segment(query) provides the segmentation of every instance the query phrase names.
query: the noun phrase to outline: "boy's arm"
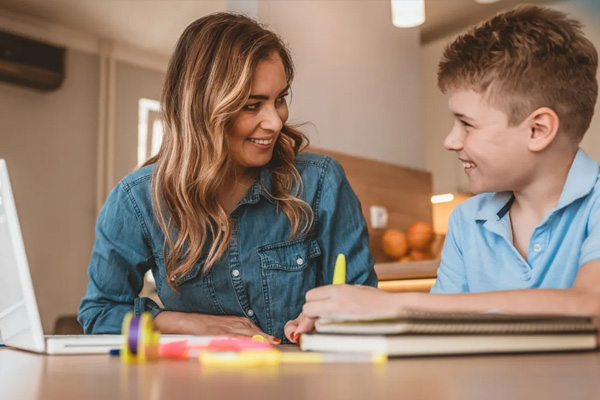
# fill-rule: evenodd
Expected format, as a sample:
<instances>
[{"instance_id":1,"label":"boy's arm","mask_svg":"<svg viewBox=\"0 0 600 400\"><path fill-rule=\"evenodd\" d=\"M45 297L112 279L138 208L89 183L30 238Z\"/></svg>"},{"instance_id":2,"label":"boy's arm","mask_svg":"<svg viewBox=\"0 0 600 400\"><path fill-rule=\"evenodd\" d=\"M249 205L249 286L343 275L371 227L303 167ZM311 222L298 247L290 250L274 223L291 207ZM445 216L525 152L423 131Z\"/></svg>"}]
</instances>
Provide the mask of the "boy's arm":
<instances>
[{"instance_id":1,"label":"boy's arm","mask_svg":"<svg viewBox=\"0 0 600 400\"><path fill-rule=\"evenodd\" d=\"M475 312L495 309L513 313L527 314L531 313L562 314L600 314L600 260L595 260L587 263L581 267L573 287L569 289L528 289L462 294L432 295L420 293L397 294L395 304L398 309L413 308L435 311L470 311Z\"/></svg>"},{"instance_id":2,"label":"boy's arm","mask_svg":"<svg viewBox=\"0 0 600 400\"><path fill-rule=\"evenodd\" d=\"M400 293L390 293L368 287L347 285L330 285L313 289L307 293L303 313L306 317L313 318L335 314L373 314L397 312L407 309L414 309L443 312L477 312L496 310L519 314L567 314L600 315L600 260L593 260L581 267L573 287L569 289L528 289L458 294Z\"/></svg>"}]
</instances>

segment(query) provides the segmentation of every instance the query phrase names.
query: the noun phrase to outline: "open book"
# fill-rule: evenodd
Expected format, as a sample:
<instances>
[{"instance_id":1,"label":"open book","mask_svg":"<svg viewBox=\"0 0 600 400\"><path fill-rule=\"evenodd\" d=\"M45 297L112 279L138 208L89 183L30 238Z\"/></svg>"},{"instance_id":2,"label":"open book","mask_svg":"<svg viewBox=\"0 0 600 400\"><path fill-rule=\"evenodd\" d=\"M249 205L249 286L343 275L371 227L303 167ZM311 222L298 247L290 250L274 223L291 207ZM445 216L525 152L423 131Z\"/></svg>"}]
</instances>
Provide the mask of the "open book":
<instances>
[{"instance_id":1,"label":"open book","mask_svg":"<svg viewBox=\"0 0 600 400\"><path fill-rule=\"evenodd\" d=\"M596 349L597 329L592 318L587 316L541 315L518 315L495 312L475 313L441 313L409 311L393 316L373 316L367 317L345 316L334 316L319 319L316 323L316 332L302 335L300 345L303 350L341 352L381 352L389 355L406 356L456 354L532 352L584 350Z\"/></svg>"}]
</instances>

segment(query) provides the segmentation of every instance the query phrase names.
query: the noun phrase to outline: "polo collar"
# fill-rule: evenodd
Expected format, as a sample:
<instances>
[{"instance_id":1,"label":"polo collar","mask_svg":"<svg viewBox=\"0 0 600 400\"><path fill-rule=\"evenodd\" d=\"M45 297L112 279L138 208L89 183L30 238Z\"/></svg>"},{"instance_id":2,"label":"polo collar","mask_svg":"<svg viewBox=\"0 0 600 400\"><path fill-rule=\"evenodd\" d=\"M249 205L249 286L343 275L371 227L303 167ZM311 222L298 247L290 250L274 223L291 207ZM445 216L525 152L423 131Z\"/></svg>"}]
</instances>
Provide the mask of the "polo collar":
<instances>
[{"instance_id":1,"label":"polo collar","mask_svg":"<svg viewBox=\"0 0 600 400\"><path fill-rule=\"evenodd\" d=\"M580 148L577 152L569 171L564 187L556 207L553 212L565 207L577 200L589 194L593 189L598 179L600 172L600 165L592 159ZM512 191L494 193L476 214L476 220L481 221L485 221L493 219L500 220L507 214L515 199Z\"/></svg>"},{"instance_id":2,"label":"polo collar","mask_svg":"<svg viewBox=\"0 0 600 400\"><path fill-rule=\"evenodd\" d=\"M580 148L577 153L570 168L565 184L557 205L556 210L562 209L577 200L588 195L593 189L598 179L600 172L600 165L592 159Z\"/></svg>"}]
</instances>

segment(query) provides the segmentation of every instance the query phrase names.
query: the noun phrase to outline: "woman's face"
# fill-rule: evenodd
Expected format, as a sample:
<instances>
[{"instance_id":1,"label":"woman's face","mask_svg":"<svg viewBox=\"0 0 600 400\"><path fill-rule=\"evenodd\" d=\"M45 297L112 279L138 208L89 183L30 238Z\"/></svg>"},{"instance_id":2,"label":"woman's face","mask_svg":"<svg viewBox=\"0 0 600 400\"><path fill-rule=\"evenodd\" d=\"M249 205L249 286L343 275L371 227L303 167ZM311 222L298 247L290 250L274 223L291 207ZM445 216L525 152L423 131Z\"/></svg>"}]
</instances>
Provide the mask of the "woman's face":
<instances>
[{"instance_id":1,"label":"woman's face","mask_svg":"<svg viewBox=\"0 0 600 400\"><path fill-rule=\"evenodd\" d=\"M273 53L269 58L262 61L258 64L253 77L250 95L243 109L234 117L232 126L228 134L229 150L232 158L237 168L247 168L264 166L271 160L275 144L282 128L288 117L288 109L286 97L289 93L289 89L283 64L281 58L277 53Z\"/></svg>"}]
</instances>

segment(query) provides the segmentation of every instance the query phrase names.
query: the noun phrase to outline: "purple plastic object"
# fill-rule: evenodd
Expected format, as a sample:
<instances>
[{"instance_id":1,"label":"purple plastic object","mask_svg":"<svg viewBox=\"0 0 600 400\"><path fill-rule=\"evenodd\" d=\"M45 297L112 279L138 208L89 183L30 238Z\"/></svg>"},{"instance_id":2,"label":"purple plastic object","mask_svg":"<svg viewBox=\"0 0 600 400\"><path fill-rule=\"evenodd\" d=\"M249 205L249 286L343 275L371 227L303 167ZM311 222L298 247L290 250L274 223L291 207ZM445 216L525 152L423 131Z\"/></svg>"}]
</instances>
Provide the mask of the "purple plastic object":
<instances>
[{"instance_id":1,"label":"purple plastic object","mask_svg":"<svg viewBox=\"0 0 600 400\"><path fill-rule=\"evenodd\" d=\"M137 355L138 347L138 336L141 318L138 316L134 316L131 320L130 324L128 340L129 349L133 355Z\"/></svg>"}]
</instances>

